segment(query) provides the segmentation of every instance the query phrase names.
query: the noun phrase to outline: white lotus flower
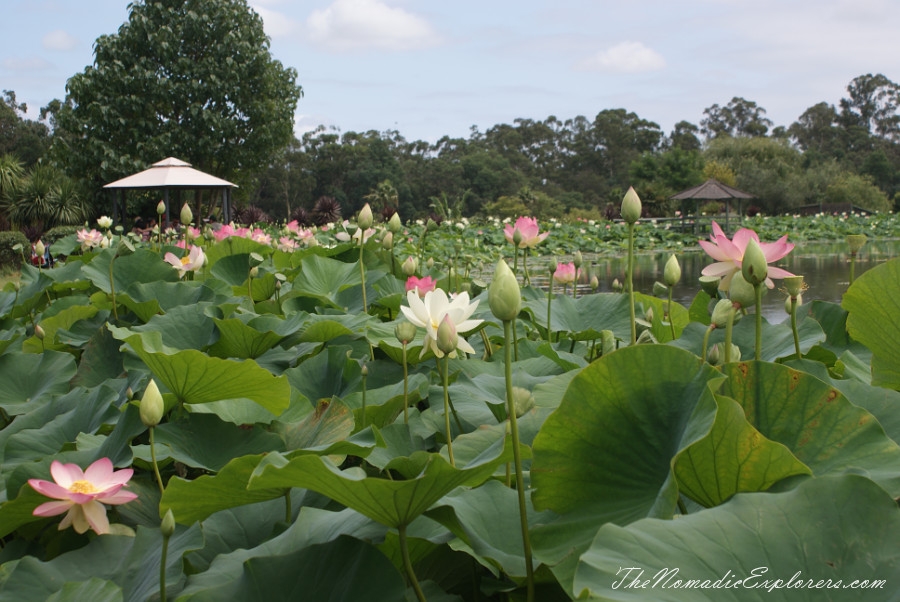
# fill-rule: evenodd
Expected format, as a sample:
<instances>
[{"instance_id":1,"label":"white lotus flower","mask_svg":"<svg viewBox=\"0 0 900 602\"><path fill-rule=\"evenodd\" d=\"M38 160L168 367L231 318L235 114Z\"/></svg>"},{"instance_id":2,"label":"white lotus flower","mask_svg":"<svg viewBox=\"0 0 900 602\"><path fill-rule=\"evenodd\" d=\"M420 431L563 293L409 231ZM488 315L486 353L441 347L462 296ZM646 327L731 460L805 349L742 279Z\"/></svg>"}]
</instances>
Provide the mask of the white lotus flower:
<instances>
[{"instance_id":1,"label":"white lotus flower","mask_svg":"<svg viewBox=\"0 0 900 602\"><path fill-rule=\"evenodd\" d=\"M165 254L163 259L179 271L179 277L183 277L187 271L197 271L205 262L205 255L201 247L197 246L191 246L190 253L181 258L179 258L171 252Z\"/></svg>"},{"instance_id":2,"label":"white lotus flower","mask_svg":"<svg viewBox=\"0 0 900 602\"><path fill-rule=\"evenodd\" d=\"M468 293L461 293L450 300L444 290L438 288L425 294L421 300L415 290L408 291L407 296L409 307L401 306L401 310L409 321L419 327L425 328L426 334L424 344L420 358L430 348L436 357L440 358L445 355L437 346L437 330L445 316L449 317L458 333L464 333L470 331L480 325L484 321L479 319L471 320L469 318L478 306L478 300L470 304ZM475 353L474 349L461 335L457 340L457 349L467 353ZM455 352L448 355L455 358Z\"/></svg>"}]
</instances>

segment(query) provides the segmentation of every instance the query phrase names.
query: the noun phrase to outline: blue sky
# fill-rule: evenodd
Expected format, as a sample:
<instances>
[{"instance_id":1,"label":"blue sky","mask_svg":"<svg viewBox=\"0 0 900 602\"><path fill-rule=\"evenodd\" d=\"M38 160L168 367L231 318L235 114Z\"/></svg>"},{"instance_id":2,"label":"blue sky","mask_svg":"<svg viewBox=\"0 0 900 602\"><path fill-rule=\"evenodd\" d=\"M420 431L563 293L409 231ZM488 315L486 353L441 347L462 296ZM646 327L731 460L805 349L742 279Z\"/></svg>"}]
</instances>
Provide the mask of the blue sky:
<instances>
[{"instance_id":1,"label":"blue sky","mask_svg":"<svg viewBox=\"0 0 900 602\"><path fill-rule=\"evenodd\" d=\"M299 133L323 124L345 131L398 130L406 139L435 141L442 136L469 137L472 125L481 130L519 118L543 120L552 114L562 120L582 115L591 119L603 109L624 108L660 125L666 134L681 119L699 124L705 107L726 104L735 96L756 102L776 125L791 125L807 108L821 101L837 104L852 79L866 73L882 73L895 82L900 81L900 3L896 0L480 0L250 0L250 4L263 17L274 57L297 70L305 93L298 106L295 129ZM0 28L0 90L12 89L33 115L51 99L64 97L66 80L93 62L92 45L97 36L114 33L127 18L127 0L4 0Z\"/></svg>"}]
</instances>

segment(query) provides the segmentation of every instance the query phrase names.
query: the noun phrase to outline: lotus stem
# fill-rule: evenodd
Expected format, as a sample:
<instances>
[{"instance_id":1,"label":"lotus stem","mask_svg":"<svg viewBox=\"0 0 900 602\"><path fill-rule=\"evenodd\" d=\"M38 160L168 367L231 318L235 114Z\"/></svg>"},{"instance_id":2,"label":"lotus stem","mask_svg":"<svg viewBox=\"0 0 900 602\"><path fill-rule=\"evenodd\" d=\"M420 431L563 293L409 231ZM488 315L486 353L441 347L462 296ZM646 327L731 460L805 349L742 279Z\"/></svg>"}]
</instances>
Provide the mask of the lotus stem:
<instances>
[{"instance_id":1,"label":"lotus stem","mask_svg":"<svg viewBox=\"0 0 900 602\"><path fill-rule=\"evenodd\" d=\"M735 309L733 306L727 316L724 348L724 363L731 363L731 353L732 337L735 313Z\"/></svg>"},{"instance_id":2,"label":"lotus stem","mask_svg":"<svg viewBox=\"0 0 900 602\"><path fill-rule=\"evenodd\" d=\"M362 412L362 422L361 427L365 429L366 423L366 409L367 401L366 397L367 389L366 385L367 377L367 369L364 364L361 376L362 386L362 392L361 390L362 398L361 408Z\"/></svg>"},{"instance_id":3,"label":"lotus stem","mask_svg":"<svg viewBox=\"0 0 900 602\"><path fill-rule=\"evenodd\" d=\"M485 351L483 355L483 360L488 360L492 355L492 350L491 346L490 341L484 329L481 329L479 332L482 339L483 344L485 348Z\"/></svg>"},{"instance_id":4,"label":"lotus stem","mask_svg":"<svg viewBox=\"0 0 900 602\"><path fill-rule=\"evenodd\" d=\"M164 487L159 470L155 450L154 432L155 428L153 427L149 427L149 437L151 460L155 477L161 493L164 493Z\"/></svg>"},{"instance_id":5,"label":"lotus stem","mask_svg":"<svg viewBox=\"0 0 900 602\"><path fill-rule=\"evenodd\" d=\"M551 307L553 296L553 279L551 274L549 286L548 302L547 315L547 342L552 343L551 316Z\"/></svg>"},{"instance_id":6,"label":"lotus stem","mask_svg":"<svg viewBox=\"0 0 900 602\"><path fill-rule=\"evenodd\" d=\"M526 286L530 285L530 277L527 266L527 261L528 253L529 249L526 247L523 251L523 285Z\"/></svg>"},{"instance_id":7,"label":"lotus stem","mask_svg":"<svg viewBox=\"0 0 900 602\"><path fill-rule=\"evenodd\" d=\"M673 341L677 338L673 319L672 318L673 294L673 287L669 286L668 289L668 303L666 307L666 315L670 325L672 337Z\"/></svg>"},{"instance_id":8,"label":"lotus stem","mask_svg":"<svg viewBox=\"0 0 900 602\"><path fill-rule=\"evenodd\" d=\"M755 360L761 360L762 336L762 296L763 292L761 283L754 286L755 292L755 302L756 310L755 323L756 327L755 346Z\"/></svg>"},{"instance_id":9,"label":"lotus stem","mask_svg":"<svg viewBox=\"0 0 900 602\"><path fill-rule=\"evenodd\" d=\"M403 563L409 580L419 602L427 602L424 593L421 588L415 575L413 567L410 558L407 541L406 530L406 525L399 525L398 528L399 541Z\"/></svg>"},{"instance_id":10,"label":"lotus stem","mask_svg":"<svg viewBox=\"0 0 900 602\"><path fill-rule=\"evenodd\" d=\"M799 340L799 336L797 326L796 312L797 308L797 302L798 300L796 296L791 296L791 314L790 312L791 327L794 341L795 351L798 359L802 359L802 357Z\"/></svg>"},{"instance_id":11,"label":"lotus stem","mask_svg":"<svg viewBox=\"0 0 900 602\"><path fill-rule=\"evenodd\" d=\"M452 435L450 423L449 381L449 356L444 356L444 368L442 377L444 398L445 430L447 442L448 455L451 465L455 467L455 463L452 445Z\"/></svg>"},{"instance_id":12,"label":"lotus stem","mask_svg":"<svg viewBox=\"0 0 900 602\"><path fill-rule=\"evenodd\" d=\"M113 313L114 319L118 322L116 295L114 280L114 273L113 269L116 255L114 253L111 259L109 269L109 277L111 293L111 297Z\"/></svg>"},{"instance_id":13,"label":"lotus stem","mask_svg":"<svg viewBox=\"0 0 900 602\"><path fill-rule=\"evenodd\" d=\"M504 320L505 356L505 372L507 407L509 418L513 449L515 474L524 554L526 566L527 594L527 602L534 602L534 572L528 528L527 511L521 453L519 447L519 437L516 407L513 393L512 376L512 355L510 347L511 327L511 321Z\"/></svg>"},{"instance_id":14,"label":"lotus stem","mask_svg":"<svg viewBox=\"0 0 900 602\"><path fill-rule=\"evenodd\" d=\"M366 285L365 280L364 257L364 232L360 234L360 257L359 261L360 265L361 287L362 293L363 313L367 313Z\"/></svg>"},{"instance_id":15,"label":"lotus stem","mask_svg":"<svg viewBox=\"0 0 900 602\"><path fill-rule=\"evenodd\" d=\"M404 424L408 424L409 415L408 414L408 373L407 350L407 342L403 341L402 344L403 359L402 357L403 377L403 385L404 407Z\"/></svg>"},{"instance_id":16,"label":"lotus stem","mask_svg":"<svg viewBox=\"0 0 900 602\"><path fill-rule=\"evenodd\" d=\"M634 234L635 224L631 223L628 226L628 258L626 280L626 285L629 296L630 317L631 325L631 345L635 344L637 338L636 327L635 303L633 285L634 253Z\"/></svg>"},{"instance_id":17,"label":"lotus stem","mask_svg":"<svg viewBox=\"0 0 900 602\"><path fill-rule=\"evenodd\" d=\"M285 492L284 499L285 497L285 522L289 524L291 523L292 516L292 512L291 491L289 487Z\"/></svg>"},{"instance_id":18,"label":"lotus stem","mask_svg":"<svg viewBox=\"0 0 900 602\"><path fill-rule=\"evenodd\" d=\"M850 266L849 281L849 285L852 285L855 279L855 265L857 253L855 251L851 251L850 256Z\"/></svg>"},{"instance_id":19,"label":"lotus stem","mask_svg":"<svg viewBox=\"0 0 900 602\"><path fill-rule=\"evenodd\" d=\"M170 536L164 533L161 550L160 567L160 575L159 579L160 585L160 602L167 602L166 587L166 568L168 547Z\"/></svg>"},{"instance_id":20,"label":"lotus stem","mask_svg":"<svg viewBox=\"0 0 900 602\"><path fill-rule=\"evenodd\" d=\"M707 362L708 346L709 338L711 333L715 328L715 324L711 324L706 330L703 340L701 358L702 362Z\"/></svg>"}]
</instances>

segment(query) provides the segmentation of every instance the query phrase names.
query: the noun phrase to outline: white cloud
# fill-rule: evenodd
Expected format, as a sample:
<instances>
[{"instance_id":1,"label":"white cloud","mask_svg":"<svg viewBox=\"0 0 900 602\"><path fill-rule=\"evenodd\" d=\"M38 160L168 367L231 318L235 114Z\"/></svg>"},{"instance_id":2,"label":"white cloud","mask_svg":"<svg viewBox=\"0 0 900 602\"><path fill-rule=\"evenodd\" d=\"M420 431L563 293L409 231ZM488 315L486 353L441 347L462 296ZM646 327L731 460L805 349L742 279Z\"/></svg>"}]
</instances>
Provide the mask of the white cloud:
<instances>
[{"instance_id":1,"label":"white cloud","mask_svg":"<svg viewBox=\"0 0 900 602\"><path fill-rule=\"evenodd\" d=\"M274 3L257 0L251 4L252 9L259 14L263 21L266 34L273 38L286 37L295 32L298 25L294 20L284 14L263 6Z\"/></svg>"},{"instance_id":2,"label":"white cloud","mask_svg":"<svg viewBox=\"0 0 900 602\"><path fill-rule=\"evenodd\" d=\"M660 70L665 67L665 60L660 54L638 42L627 41L613 46L581 61L577 66L579 70L624 73L633 73Z\"/></svg>"},{"instance_id":3,"label":"white cloud","mask_svg":"<svg viewBox=\"0 0 900 602\"><path fill-rule=\"evenodd\" d=\"M34 57L22 58L9 58L3 59L2 64L4 68L13 71L28 71L43 70L51 68L53 65L41 57Z\"/></svg>"},{"instance_id":4,"label":"white cloud","mask_svg":"<svg viewBox=\"0 0 900 602\"><path fill-rule=\"evenodd\" d=\"M44 49L58 51L70 51L77 47L79 40L64 30L55 30L46 34L42 39L42 45Z\"/></svg>"},{"instance_id":5,"label":"white cloud","mask_svg":"<svg viewBox=\"0 0 900 602\"><path fill-rule=\"evenodd\" d=\"M372 49L399 51L428 47L439 42L436 32L426 20L401 8L394 8L378 0L336 0L325 9L313 11L307 19L307 26L310 38L315 42L333 50L345 51L349 50Z\"/></svg>"}]
</instances>

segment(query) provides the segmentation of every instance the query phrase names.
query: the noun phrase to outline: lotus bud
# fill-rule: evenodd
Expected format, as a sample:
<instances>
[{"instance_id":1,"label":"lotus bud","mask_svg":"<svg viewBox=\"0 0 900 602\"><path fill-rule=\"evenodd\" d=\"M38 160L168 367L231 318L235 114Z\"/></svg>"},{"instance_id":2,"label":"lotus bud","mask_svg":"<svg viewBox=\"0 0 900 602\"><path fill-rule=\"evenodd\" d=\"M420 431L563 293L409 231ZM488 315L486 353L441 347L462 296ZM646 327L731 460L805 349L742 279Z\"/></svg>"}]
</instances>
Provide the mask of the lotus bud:
<instances>
[{"instance_id":1,"label":"lotus bud","mask_svg":"<svg viewBox=\"0 0 900 602\"><path fill-rule=\"evenodd\" d=\"M401 322L395 326L394 334L400 343L409 343L414 339L418 328L410 322Z\"/></svg>"},{"instance_id":2,"label":"lotus bud","mask_svg":"<svg viewBox=\"0 0 900 602\"><path fill-rule=\"evenodd\" d=\"M715 366L719 364L722 360L722 353L718 342L711 347L707 353L707 360L710 365Z\"/></svg>"},{"instance_id":3,"label":"lotus bud","mask_svg":"<svg viewBox=\"0 0 900 602\"><path fill-rule=\"evenodd\" d=\"M426 262L426 266L429 270L433 269L435 262L433 258L434 257L429 257L427 261Z\"/></svg>"},{"instance_id":4,"label":"lotus bud","mask_svg":"<svg viewBox=\"0 0 900 602\"><path fill-rule=\"evenodd\" d=\"M406 260L402 263L401 267L402 271L407 277L412 276L415 274L418 268L418 262L416 258L412 256L408 256Z\"/></svg>"},{"instance_id":5,"label":"lotus bud","mask_svg":"<svg viewBox=\"0 0 900 602\"><path fill-rule=\"evenodd\" d=\"M358 226L364 230L372 227L374 220L372 211L370 205L366 203L359 213L357 218L357 222Z\"/></svg>"},{"instance_id":6,"label":"lotus bud","mask_svg":"<svg viewBox=\"0 0 900 602\"><path fill-rule=\"evenodd\" d=\"M616 350L616 339L614 333L610 330L603 330L600 332L601 346L601 351L602 355L606 355Z\"/></svg>"},{"instance_id":7,"label":"lotus bud","mask_svg":"<svg viewBox=\"0 0 900 602\"><path fill-rule=\"evenodd\" d=\"M134 399L134 393L132 388L131 387L127 387L125 392L125 396L128 401L129 399L129 401Z\"/></svg>"},{"instance_id":8,"label":"lotus bud","mask_svg":"<svg viewBox=\"0 0 900 602\"><path fill-rule=\"evenodd\" d=\"M806 288L804 281L804 276L800 275L795 276L784 277L784 284L789 296L799 298L801 294Z\"/></svg>"},{"instance_id":9,"label":"lotus bud","mask_svg":"<svg viewBox=\"0 0 900 602\"><path fill-rule=\"evenodd\" d=\"M166 205L165 203L162 199L158 204L156 208L156 211L159 216L162 216L166 211Z\"/></svg>"},{"instance_id":10,"label":"lotus bud","mask_svg":"<svg viewBox=\"0 0 900 602\"><path fill-rule=\"evenodd\" d=\"M488 297L490 309L495 317L504 322L514 320L521 309L521 294L518 282L505 260L500 259L496 265L494 275L489 288Z\"/></svg>"},{"instance_id":11,"label":"lotus bud","mask_svg":"<svg viewBox=\"0 0 900 602\"><path fill-rule=\"evenodd\" d=\"M642 205L639 197L632 187L630 187L623 199L620 210L622 218L629 225L636 223L640 219L642 211Z\"/></svg>"},{"instance_id":12,"label":"lotus bud","mask_svg":"<svg viewBox=\"0 0 900 602\"><path fill-rule=\"evenodd\" d=\"M319 244L318 240L313 236L311 236L305 239L305 243L307 247L317 247Z\"/></svg>"},{"instance_id":13,"label":"lotus bud","mask_svg":"<svg viewBox=\"0 0 900 602\"><path fill-rule=\"evenodd\" d=\"M759 244L755 239L751 238L748 242L742 260L741 272L744 279L753 286L757 286L765 282L767 275L767 261L763 252Z\"/></svg>"},{"instance_id":14,"label":"lotus bud","mask_svg":"<svg viewBox=\"0 0 900 602\"><path fill-rule=\"evenodd\" d=\"M516 228L513 233L512 240L515 246L518 248L523 240L523 236L520 230Z\"/></svg>"},{"instance_id":15,"label":"lotus bud","mask_svg":"<svg viewBox=\"0 0 900 602\"><path fill-rule=\"evenodd\" d=\"M652 292L653 296L662 297L667 296L668 292L668 288L663 282L655 281L653 285Z\"/></svg>"},{"instance_id":16,"label":"lotus bud","mask_svg":"<svg viewBox=\"0 0 900 602\"><path fill-rule=\"evenodd\" d=\"M652 306L651 306L646 309L644 313L644 317L645 321L652 324L654 316L654 311Z\"/></svg>"},{"instance_id":17,"label":"lotus bud","mask_svg":"<svg viewBox=\"0 0 900 602\"><path fill-rule=\"evenodd\" d=\"M437 330L436 337L436 344L438 349L444 354L448 354L452 353L456 350L458 337L455 325L449 315L445 315Z\"/></svg>"},{"instance_id":18,"label":"lotus bud","mask_svg":"<svg viewBox=\"0 0 900 602\"><path fill-rule=\"evenodd\" d=\"M154 427L158 425L162 418L165 408L162 396L155 381L151 378L140 402L140 416L144 425L148 427Z\"/></svg>"},{"instance_id":19,"label":"lotus bud","mask_svg":"<svg viewBox=\"0 0 900 602\"><path fill-rule=\"evenodd\" d=\"M363 363L361 367L361 377L364 379L368 377L369 371L367 364Z\"/></svg>"},{"instance_id":20,"label":"lotus bud","mask_svg":"<svg viewBox=\"0 0 900 602\"><path fill-rule=\"evenodd\" d=\"M591 290L595 292L599 287L599 280L597 276L593 274L590 280L590 286Z\"/></svg>"},{"instance_id":21,"label":"lotus bud","mask_svg":"<svg viewBox=\"0 0 900 602\"><path fill-rule=\"evenodd\" d=\"M393 232L388 231L383 238L381 243L384 250L391 251L393 247Z\"/></svg>"},{"instance_id":22,"label":"lotus bud","mask_svg":"<svg viewBox=\"0 0 900 602\"><path fill-rule=\"evenodd\" d=\"M99 247L105 249L109 247L110 242L108 238L106 237L101 237L99 245Z\"/></svg>"},{"instance_id":23,"label":"lotus bud","mask_svg":"<svg viewBox=\"0 0 900 602\"><path fill-rule=\"evenodd\" d=\"M866 235L862 234L857 234L853 235L849 235L846 237L851 253L854 254L858 252L864 245L867 241Z\"/></svg>"},{"instance_id":24,"label":"lotus bud","mask_svg":"<svg viewBox=\"0 0 900 602\"><path fill-rule=\"evenodd\" d=\"M535 401L532 392L522 387L513 386L512 389L512 394L517 418L520 418L535 407Z\"/></svg>"},{"instance_id":25,"label":"lotus bud","mask_svg":"<svg viewBox=\"0 0 900 602\"><path fill-rule=\"evenodd\" d=\"M438 225L433 219L429 218L428 219L425 226L427 232L428 231L433 231L437 229Z\"/></svg>"},{"instance_id":26,"label":"lotus bud","mask_svg":"<svg viewBox=\"0 0 900 602\"><path fill-rule=\"evenodd\" d=\"M173 513L171 509L168 509L161 522L160 529L164 538L169 538L174 533L175 529L175 522Z\"/></svg>"},{"instance_id":27,"label":"lotus bud","mask_svg":"<svg viewBox=\"0 0 900 602\"><path fill-rule=\"evenodd\" d=\"M614 291L621 292L623 289L623 285L617 278L613 280L612 284L612 288Z\"/></svg>"},{"instance_id":28,"label":"lotus bud","mask_svg":"<svg viewBox=\"0 0 900 602\"><path fill-rule=\"evenodd\" d=\"M460 288L461 292L465 292L470 294L470 298L476 295L471 295L472 291L472 283L468 281L461 283Z\"/></svg>"},{"instance_id":29,"label":"lotus bud","mask_svg":"<svg viewBox=\"0 0 900 602\"><path fill-rule=\"evenodd\" d=\"M732 278L729 291L731 301L739 305L743 308L754 306L756 298L754 286L745 280L741 272L736 272Z\"/></svg>"},{"instance_id":30,"label":"lotus bud","mask_svg":"<svg viewBox=\"0 0 900 602\"><path fill-rule=\"evenodd\" d=\"M36 324L34 328L34 334L37 339L42 340L45 338L45 332L41 325L40 324Z\"/></svg>"},{"instance_id":31,"label":"lotus bud","mask_svg":"<svg viewBox=\"0 0 900 602\"><path fill-rule=\"evenodd\" d=\"M189 206L186 202L181 209L179 217L182 225L186 226L191 224L193 220L193 215Z\"/></svg>"},{"instance_id":32,"label":"lotus bud","mask_svg":"<svg viewBox=\"0 0 900 602\"><path fill-rule=\"evenodd\" d=\"M102 216L96 220L99 227L105 230L110 228L113 224L113 220L107 216Z\"/></svg>"},{"instance_id":33,"label":"lotus bud","mask_svg":"<svg viewBox=\"0 0 900 602\"><path fill-rule=\"evenodd\" d=\"M35 254L39 257L43 258L46 248L44 244L40 239L35 244L34 248Z\"/></svg>"},{"instance_id":34,"label":"lotus bud","mask_svg":"<svg viewBox=\"0 0 900 602\"><path fill-rule=\"evenodd\" d=\"M669 258L664 269L664 278L665 284L669 287L674 287L679 283L682 273L681 267L676 257L673 253Z\"/></svg>"},{"instance_id":35,"label":"lotus bud","mask_svg":"<svg viewBox=\"0 0 900 602\"><path fill-rule=\"evenodd\" d=\"M553 274L557 271L558 267L558 263L556 259L554 258L553 258L548 266L548 269L550 277L552 278Z\"/></svg>"},{"instance_id":36,"label":"lotus bud","mask_svg":"<svg viewBox=\"0 0 900 602\"><path fill-rule=\"evenodd\" d=\"M573 263L576 269L580 269L583 264L583 257L581 252L580 251L576 251L573 258Z\"/></svg>"},{"instance_id":37,"label":"lotus bud","mask_svg":"<svg viewBox=\"0 0 900 602\"><path fill-rule=\"evenodd\" d=\"M718 328L724 328L726 325L730 314L733 310L733 304L731 300L727 299L720 299L714 307L711 318L711 324Z\"/></svg>"},{"instance_id":38,"label":"lotus bud","mask_svg":"<svg viewBox=\"0 0 900 602\"><path fill-rule=\"evenodd\" d=\"M721 282L721 278L717 276L701 276L699 279L700 286L703 291L712 298L717 298L719 286Z\"/></svg>"},{"instance_id":39,"label":"lotus bud","mask_svg":"<svg viewBox=\"0 0 900 602\"><path fill-rule=\"evenodd\" d=\"M252 278L257 278L259 273L259 269L257 266L253 266L249 271L249 277Z\"/></svg>"},{"instance_id":40,"label":"lotus bud","mask_svg":"<svg viewBox=\"0 0 900 602\"><path fill-rule=\"evenodd\" d=\"M388 228L390 232L395 233L399 233L402 228L402 223L398 212L394 212L388 222Z\"/></svg>"},{"instance_id":41,"label":"lotus bud","mask_svg":"<svg viewBox=\"0 0 900 602\"><path fill-rule=\"evenodd\" d=\"M793 297L789 296L785 298L785 303L784 305L785 311L789 316L792 312L792 300L793 298L798 306L803 302L801 293Z\"/></svg>"}]
</instances>

